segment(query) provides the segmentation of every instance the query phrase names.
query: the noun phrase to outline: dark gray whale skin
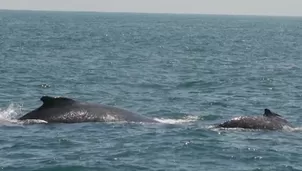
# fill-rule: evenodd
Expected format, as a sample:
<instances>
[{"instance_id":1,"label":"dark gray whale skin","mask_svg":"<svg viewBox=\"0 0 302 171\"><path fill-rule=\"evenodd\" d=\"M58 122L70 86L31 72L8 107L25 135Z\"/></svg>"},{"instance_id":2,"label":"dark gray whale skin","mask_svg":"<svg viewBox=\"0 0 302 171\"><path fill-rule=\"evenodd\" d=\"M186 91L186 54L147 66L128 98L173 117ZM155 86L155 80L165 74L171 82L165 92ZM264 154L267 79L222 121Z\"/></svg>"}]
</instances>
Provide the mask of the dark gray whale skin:
<instances>
[{"instance_id":1,"label":"dark gray whale skin","mask_svg":"<svg viewBox=\"0 0 302 171\"><path fill-rule=\"evenodd\" d=\"M245 116L237 117L225 122L218 125L215 127L222 128L235 128L254 129L274 130L278 130L283 129L284 125L285 126L293 127L288 123L288 121L284 119L278 114L273 112L268 109L265 109L264 112L265 113L261 116Z\"/></svg>"},{"instance_id":2,"label":"dark gray whale skin","mask_svg":"<svg viewBox=\"0 0 302 171\"><path fill-rule=\"evenodd\" d=\"M116 121L137 122L156 123L157 121L147 117L122 109L115 107L101 104L97 104L81 102L69 98L63 97L58 97L42 96L40 100L43 102L42 106L22 116L19 120L36 119L47 121L49 123L69 123L92 122L97 122Z\"/></svg>"}]
</instances>

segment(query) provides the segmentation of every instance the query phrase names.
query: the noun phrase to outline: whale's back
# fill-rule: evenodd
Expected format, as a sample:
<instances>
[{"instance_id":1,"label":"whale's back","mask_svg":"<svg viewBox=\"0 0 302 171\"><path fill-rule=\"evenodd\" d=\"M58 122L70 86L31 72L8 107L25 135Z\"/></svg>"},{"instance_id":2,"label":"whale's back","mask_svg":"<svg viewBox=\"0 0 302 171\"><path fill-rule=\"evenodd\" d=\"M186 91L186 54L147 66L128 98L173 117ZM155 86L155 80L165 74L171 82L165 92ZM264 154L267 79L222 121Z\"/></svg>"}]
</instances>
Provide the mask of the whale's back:
<instances>
[{"instance_id":1,"label":"whale's back","mask_svg":"<svg viewBox=\"0 0 302 171\"><path fill-rule=\"evenodd\" d=\"M284 125L286 125L287 122L282 121L277 118L269 118L261 116L253 117L241 116L243 117L237 117L218 125L219 127L228 128L236 128L255 129L266 129L271 130L282 129Z\"/></svg>"},{"instance_id":2,"label":"whale's back","mask_svg":"<svg viewBox=\"0 0 302 171\"><path fill-rule=\"evenodd\" d=\"M30 119L39 119L44 120L48 122L73 123L82 122L97 122L116 121L139 122L157 122L154 120L146 117L129 111L127 110L111 106L101 104L87 103L79 102L71 99L65 98L56 98L44 96L40 99L44 102L42 106L28 113L19 119L21 120Z\"/></svg>"},{"instance_id":3,"label":"whale's back","mask_svg":"<svg viewBox=\"0 0 302 171\"><path fill-rule=\"evenodd\" d=\"M218 127L229 128L236 128L255 129L263 129L274 130L281 129L286 125L290 126L287 120L283 119L282 116L269 110L270 109L265 109L264 112L265 113L261 116L246 116L236 117L230 120L225 122L218 125Z\"/></svg>"}]
</instances>

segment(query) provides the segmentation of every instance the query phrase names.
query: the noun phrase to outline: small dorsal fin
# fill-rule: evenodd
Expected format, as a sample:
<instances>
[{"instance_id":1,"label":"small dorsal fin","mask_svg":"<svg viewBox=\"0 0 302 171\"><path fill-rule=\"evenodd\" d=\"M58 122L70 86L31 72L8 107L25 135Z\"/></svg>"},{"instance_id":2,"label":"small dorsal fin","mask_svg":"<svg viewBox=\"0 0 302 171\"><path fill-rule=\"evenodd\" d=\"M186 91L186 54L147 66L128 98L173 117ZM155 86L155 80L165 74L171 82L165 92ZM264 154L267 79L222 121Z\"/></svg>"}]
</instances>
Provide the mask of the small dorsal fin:
<instances>
[{"instance_id":1,"label":"small dorsal fin","mask_svg":"<svg viewBox=\"0 0 302 171\"><path fill-rule=\"evenodd\" d=\"M276 113L272 112L268 109L264 109L264 112L263 116L270 117L282 117L282 116Z\"/></svg>"},{"instance_id":2,"label":"small dorsal fin","mask_svg":"<svg viewBox=\"0 0 302 171\"><path fill-rule=\"evenodd\" d=\"M59 106L70 104L74 103L75 101L72 99L64 97L53 97L47 96L43 96L39 99L43 102L43 107L51 107L56 105Z\"/></svg>"}]
</instances>

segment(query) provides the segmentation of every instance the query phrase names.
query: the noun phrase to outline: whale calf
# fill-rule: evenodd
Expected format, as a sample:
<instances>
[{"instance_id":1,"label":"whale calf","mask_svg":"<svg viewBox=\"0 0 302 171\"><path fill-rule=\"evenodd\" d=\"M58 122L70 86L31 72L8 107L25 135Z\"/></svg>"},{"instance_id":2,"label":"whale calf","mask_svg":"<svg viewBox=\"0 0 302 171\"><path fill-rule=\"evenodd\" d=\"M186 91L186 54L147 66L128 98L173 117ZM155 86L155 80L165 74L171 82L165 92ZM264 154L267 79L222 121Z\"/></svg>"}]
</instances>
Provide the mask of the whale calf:
<instances>
[{"instance_id":1,"label":"whale calf","mask_svg":"<svg viewBox=\"0 0 302 171\"><path fill-rule=\"evenodd\" d=\"M282 118L282 116L269 110L270 109L264 109L264 114L261 116L245 116L237 117L225 122L218 125L215 127L222 128L236 128L255 129L260 129L273 130L277 130L281 129L285 126L293 127L288 123L288 121Z\"/></svg>"},{"instance_id":2,"label":"whale calf","mask_svg":"<svg viewBox=\"0 0 302 171\"><path fill-rule=\"evenodd\" d=\"M119 108L111 106L101 104L97 104L84 102L80 102L69 98L63 97L57 97L43 96L39 99L44 103L40 107L30 112L19 118L19 120L37 119L45 121L49 123L68 123L91 122L98 122L115 121L138 122L156 123L157 121L147 117Z\"/></svg>"}]
</instances>

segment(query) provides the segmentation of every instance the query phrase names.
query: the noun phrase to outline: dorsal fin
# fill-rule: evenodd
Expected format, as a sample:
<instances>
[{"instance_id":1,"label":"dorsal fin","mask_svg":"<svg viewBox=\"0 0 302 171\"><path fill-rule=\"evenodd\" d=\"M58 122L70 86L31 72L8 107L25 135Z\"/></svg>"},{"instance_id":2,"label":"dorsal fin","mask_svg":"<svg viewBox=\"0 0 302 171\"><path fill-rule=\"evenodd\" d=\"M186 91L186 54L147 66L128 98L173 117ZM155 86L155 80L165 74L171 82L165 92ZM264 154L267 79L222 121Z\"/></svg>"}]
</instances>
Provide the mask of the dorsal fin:
<instances>
[{"instance_id":1,"label":"dorsal fin","mask_svg":"<svg viewBox=\"0 0 302 171\"><path fill-rule=\"evenodd\" d=\"M43 103L42 107L46 107L59 106L71 104L75 102L74 100L69 98L63 97L54 97L46 96L42 96L40 99Z\"/></svg>"},{"instance_id":2,"label":"dorsal fin","mask_svg":"<svg viewBox=\"0 0 302 171\"><path fill-rule=\"evenodd\" d=\"M263 116L270 117L282 117L282 116L276 113L272 112L268 109L264 109L264 112Z\"/></svg>"}]
</instances>

